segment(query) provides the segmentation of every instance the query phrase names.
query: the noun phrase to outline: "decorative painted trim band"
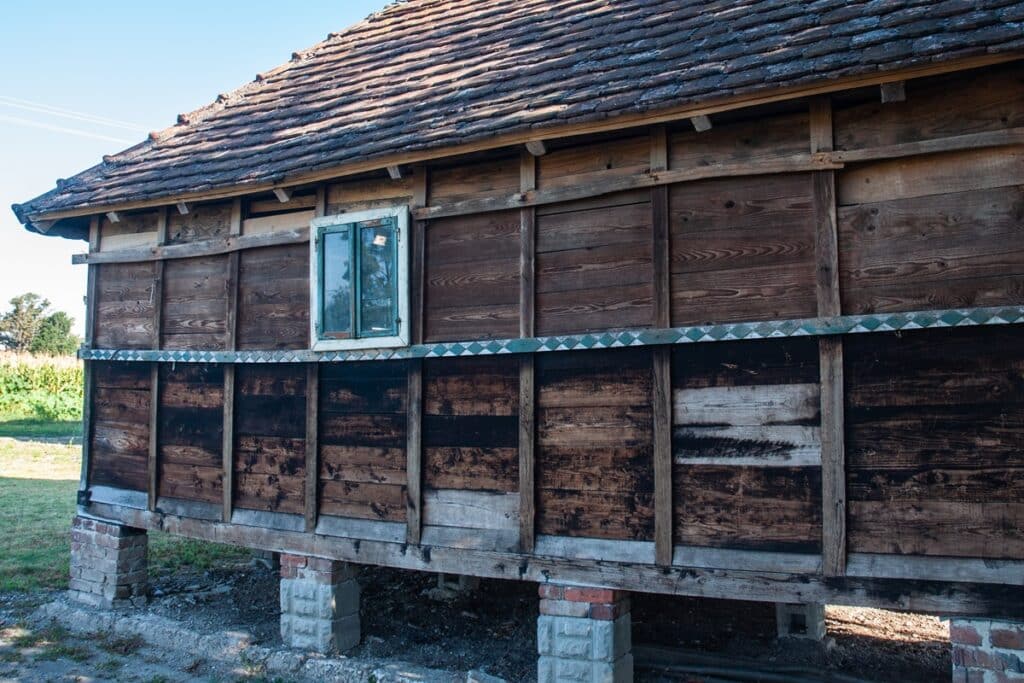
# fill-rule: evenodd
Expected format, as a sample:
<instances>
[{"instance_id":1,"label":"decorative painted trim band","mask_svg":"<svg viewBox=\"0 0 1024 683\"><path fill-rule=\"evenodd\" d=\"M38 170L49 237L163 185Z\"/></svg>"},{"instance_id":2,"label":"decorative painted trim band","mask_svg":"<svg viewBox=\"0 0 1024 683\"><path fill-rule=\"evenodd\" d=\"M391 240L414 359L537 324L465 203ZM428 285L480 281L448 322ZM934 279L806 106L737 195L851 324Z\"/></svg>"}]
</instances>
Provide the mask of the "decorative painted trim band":
<instances>
[{"instance_id":1,"label":"decorative painted trim band","mask_svg":"<svg viewBox=\"0 0 1024 683\"><path fill-rule=\"evenodd\" d=\"M228 351L80 349L79 356L82 360L211 363L289 363L369 361L565 351L795 337L855 334L988 325L1024 324L1024 306L954 309L885 314L852 315L835 317L735 323L655 329L625 330L596 333L526 338L434 343L399 348L320 352L306 350Z\"/></svg>"}]
</instances>

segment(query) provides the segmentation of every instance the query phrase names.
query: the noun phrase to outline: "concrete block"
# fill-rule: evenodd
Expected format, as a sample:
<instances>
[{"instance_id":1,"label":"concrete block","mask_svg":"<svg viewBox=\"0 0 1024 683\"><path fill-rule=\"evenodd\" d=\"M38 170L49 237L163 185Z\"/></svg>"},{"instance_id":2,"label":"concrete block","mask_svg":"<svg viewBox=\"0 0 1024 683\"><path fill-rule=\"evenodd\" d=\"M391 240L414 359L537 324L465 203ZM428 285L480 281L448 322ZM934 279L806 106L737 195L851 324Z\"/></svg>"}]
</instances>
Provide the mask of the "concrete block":
<instances>
[{"instance_id":1,"label":"concrete block","mask_svg":"<svg viewBox=\"0 0 1024 683\"><path fill-rule=\"evenodd\" d=\"M281 631L283 641L289 646L324 653L350 649L359 643L361 636L359 617L360 589L350 568L343 563L287 555L282 557L282 567L296 569L295 575L284 573L280 585Z\"/></svg>"},{"instance_id":2,"label":"concrete block","mask_svg":"<svg viewBox=\"0 0 1024 683\"><path fill-rule=\"evenodd\" d=\"M538 683L633 683L633 658L630 653L613 662L600 662L566 659L555 657L541 656L538 661Z\"/></svg>"},{"instance_id":3,"label":"concrete block","mask_svg":"<svg viewBox=\"0 0 1024 683\"><path fill-rule=\"evenodd\" d=\"M624 615L613 621L608 621L583 618L542 615L538 618L538 654L562 658L611 662L631 651L631 619L629 615Z\"/></svg>"},{"instance_id":4,"label":"concrete block","mask_svg":"<svg viewBox=\"0 0 1024 683\"><path fill-rule=\"evenodd\" d=\"M776 610L777 632L779 638L788 637L802 638L817 641L821 641L826 636L826 626L824 605L818 604L800 604L776 603Z\"/></svg>"}]
</instances>

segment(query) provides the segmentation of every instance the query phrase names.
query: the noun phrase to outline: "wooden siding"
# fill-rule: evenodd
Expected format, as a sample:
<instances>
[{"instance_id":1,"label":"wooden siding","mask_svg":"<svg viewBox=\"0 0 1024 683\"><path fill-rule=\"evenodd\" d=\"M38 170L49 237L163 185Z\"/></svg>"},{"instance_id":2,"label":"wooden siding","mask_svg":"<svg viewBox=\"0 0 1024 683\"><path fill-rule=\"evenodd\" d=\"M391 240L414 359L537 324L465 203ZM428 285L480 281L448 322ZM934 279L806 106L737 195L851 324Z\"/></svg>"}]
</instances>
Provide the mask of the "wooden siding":
<instances>
[{"instance_id":1,"label":"wooden siding","mask_svg":"<svg viewBox=\"0 0 1024 683\"><path fill-rule=\"evenodd\" d=\"M305 461L306 369L303 365L256 366L241 366L236 370L233 466L234 470L234 507L279 512L302 514L305 508Z\"/></svg>"},{"instance_id":2,"label":"wooden siding","mask_svg":"<svg viewBox=\"0 0 1024 683\"><path fill-rule=\"evenodd\" d=\"M222 446L224 379L223 366L206 364L196 365L161 365L159 374L158 449L158 496L218 504L222 502Z\"/></svg>"},{"instance_id":3,"label":"wooden siding","mask_svg":"<svg viewBox=\"0 0 1024 683\"><path fill-rule=\"evenodd\" d=\"M653 299L654 280L652 254L653 239L650 192L636 191L565 204L556 204L537 210L536 222L536 333L542 335L573 333L628 327L649 327L654 322Z\"/></svg>"},{"instance_id":4,"label":"wooden siding","mask_svg":"<svg viewBox=\"0 0 1024 683\"><path fill-rule=\"evenodd\" d=\"M232 202L219 202L206 204L190 205L188 213L183 215L173 208L169 213L167 231L167 243L172 244L178 244L225 236L229 235L230 229Z\"/></svg>"},{"instance_id":5,"label":"wooden siding","mask_svg":"<svg viewBox=\"0 0 1024 683\"><path fill-rule=\"evenodd\" d=\"M654 534L652 432L652 365L649 351L603 351L540 356L537 360L537 525L538 533L613 539L652 540Z\"/></svg>"},{"instance_id":6,"label":"wooden siding","mask_svg":"<svg viewBox=\"0 0 1024 683\"><path fill-rule=\"evenodd\" d=\"M1024 329L1006 328L918 332L902 336L882 335L846 340L848 490L850 503L850 549L866 552L989 558L1022 558L1024 550L1024 420Z\"/></svg>"},{"instance_id":7,"label":"wooden siding","mask_svg":"<svg viewBox=\"0 0 1024 683\"><path fill-rule=\"evenodd\" d=\"M146 492L148 446L150 435L149 419L151 394L150 365L138 363L102 363L95 366L93 371L92 412L92 425L90 441L89 481L93 484Z\"/></svg>"},{"instance_id":8,"label":"wooden siding","mask_svg":"<svg viewBox=\"0 0 1024 683\"><path fill-rule=\"evenodd\" d=\"M442 219L429 223L426 233L424 330L426 341L502 338L519 336L519 250L520 216L518 210L497 213Z\"/></svg>"},{"instance_id":9,"label":"wooden siding","mask_svg":"<svg viewBox=\"0 0 1024 683\"><path fill-rule=\"evenodd\" d=\"M679 349L673 355L673 475L676 540L687 545L813 553L821 547L821 447L818 378L818 350L816 340L796 339L783 341L732 342Z\"/></svg>"},{"instance_id":10,"label":"wooden siding","mask_svg":"<svg viewBox=\"0 0 1024 683\"><path fill-rule=\"evenodd\" d=\"M242 251L239 265L237 328L237 348L242 349L301 349L310 347L310 303L309 246L302 243Z\"/></svg>"},{"instance_id":11,"label":"wooden siding","mask_svg":"<svg viewBox=\"0 0 1024 683\"><path fill-rule=\"evenodd\" d=\"M228 261L226 255L167 261L164 267L164 280L161 331L161 346L168 349L193 349L218 350L225 349L228 311L227 282Z\"/></svg>"},{"instance_id":12,"label":"wooden siding","mask_svg":"<svg viewBox=\"0 0 1024 683\"><path fill-rule=\"evenodd\" d=\"M96 299L94 303L95 328L94 345L101 348L143 349L156 347L154 320L157 303L155 299L155 286L156 268L154 263L114 263L97 266Z\"/></svg>"},{"instance_id":13,"label":"wooden siding","mask_svg":"<svg viewBox=\"0 0 1024 683\"><path fill-rule=\"evenodd\" d=\"M406 468L405 452L406 438L406 363L326 364L320 367L318 416L319 420L320 467L319 490L321 514L377 520L400 521L405 520Z\"/></svg>"},{"instance_id":14,"label":"wooden siding","mask_svg":"<svg viewBox=\"0 0 1024 683\"><path fill-rule=\"evenodd\" d=\"M815 281L814 218L810 174L790 174L772 177L711 180L673 185L669 190L671 245L671 317L673 325L809 317L816 316Z\"/></svg>"}]
</instances>

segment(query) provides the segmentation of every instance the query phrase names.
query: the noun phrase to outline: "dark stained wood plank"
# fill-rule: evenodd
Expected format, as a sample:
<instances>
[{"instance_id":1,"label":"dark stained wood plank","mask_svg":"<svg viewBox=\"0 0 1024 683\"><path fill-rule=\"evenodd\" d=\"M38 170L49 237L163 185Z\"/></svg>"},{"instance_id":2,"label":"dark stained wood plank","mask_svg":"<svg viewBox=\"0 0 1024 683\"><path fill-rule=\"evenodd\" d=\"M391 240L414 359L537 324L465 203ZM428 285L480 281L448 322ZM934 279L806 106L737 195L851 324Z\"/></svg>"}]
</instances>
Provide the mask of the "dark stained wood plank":
<instances>
[{"instance_id":1,"label":"dark stained wood plank","mask_svg":"<svg viewBox=\"0 0 1024 683\"><path fill-rule=\"evenodd\" d=\"M821 547L822 494L820 468L750 467L675 465L674 470L676 529L676 541L688 545L751 549L785 552L819 552Z\"/></svg>"},{"instance_id":2,"label":"dark stained wood plank","mask_svg":"<svg viewBox=\"0 0 1024 683\"><path fill-rule=\"evenodd\" d=\"M460 163L447 166L435 166L430 168L429 205L454 203L482 196L506 195L518 191L520 180L518 156L500 157L473 163Z\"/></svg>"},{"instance_id":3,"label":"dark stained wood plank","mask_svg":"<svg viewBox=\"0 0 1024 683\"><path fill-rule=\"evenodd\" d=\"M320 480L320 514L399 522L406 520L408 495L404 486L343 481Z\"/></svg>"},{"instance_id":4,"label":"dark stained wood plank","mask_svg":"<svg viewBox=\"0 0 1024 683\"><path fill-rule=\"evenodd\" d=\"M426 314L425 342L461 340L460 341L491 339L502 339L518 337L519 321L519 303L498 305L469 305L450 307L440 307L428 306Z\"/></svg>"},{"instance_id":5,"label":"dark stained wood plank","mask_svg":"<svg viewBox=\"0 0 1024 683\"><path fill-rule=\"evenodd\" d=\"M673 349L673 386L677 389L695 389L713 387L815 383L819 381L819 363L817 339L790 338L788 339L726 342L709 344L697 344Z\"/></svg>"},{"instance_id":6,"label":"dark stained wood plank","mask_svg":"<svg viewBox=\"0 0 1024 683\"><path fill-rule=\"evenodd\" d=\"M633 136L616 140L605 140L598 144L590 143L555 149L540 157L537 172L537 188L546 189L575 186L580 184L645 173L649 170L649 138L645 136Z\"/></svg>"},{"instance_id":7,"label":"dark stained wood plank","mask_svg":"<svg viewBox=\"0 0 1024 683\"><path fill-rule=\"evenodd\" d=\"M534 357L531 353L522 357L520 361L519 388L518 453L518 488L520 493L519 516L519 542L520 552L531 553L535 547L536 509L536 372Z\"/></svg>"},{"instance_id":8,"label":"dark stained wood plank","mask_svg":"<svg viewBox=\"0 0 1024 683\"><path fill-rule=\"evenodd\" d=\"M151 375L151 389L149 397L149 409L148 414L149 436L147 464L147 509L151 511L155 510L158 492L159 448L159 389L160 385L159 368L158 364L152 364L150 369Z\"/></svg>"},{"instance_id":9,"label":"dark stained wood plank","mask_svg":"<svg viewBox=\"0 0 1024 683\"><path fill-rule=\"evenodd\" d=\"M696 132L687 122L679 131L673 132L669 141L669 167L673 169L699 169L704 167L758 161L806 153L808 119L805 111L791 114L752 117L748 120L715 125L710 131Z\"/></svg>"},{"instance_id":10,"label":"dark stained wood plank","mask_svg":"<svg viewBox=\"0 0 1024 683\"><path fill-rule=\"evenodd\" d=\"M189 213L182 216L178 211L171 211L168 219L167 232L167 244L179 244L189 242L195 242L217 237L225 237L230 234L231 228L232 201L191 205Z\"/></svg>"},{"instance_id":11,"label":"dark stained wood plank","mask_svg":"<svg viewBox=\"0 0 1024 683\"><path fill-rule=\"evenodd\" d=\"M234 467L235 415L235 402L236 380L235 366L228 364L224 370L224 393L222 435L222 464L223 480L222 517L224 521L230 521L234 503L233 497L235 492Z\"/></svg>"},{"instance_id":12,"label":"dark stained wood plank","mask_svg":"<svg viewBox=\"0 0 1024 683\"><path fill-rule=\"evenodd\" d=\"M219 463L211 468L172 462L162 456L160 464L160 496L216 504L221 504L223 499L222 488L222 480L223 472Z\"/></svg>"},{"instance_id":13,"label":"dark stained wood plank","mask_svg":"<svg viewBox=\"0 0 1024 683\"><path fill-rule=\"evenodd\" d=\"M452 446L448 447L424 447L424 485L430 489L450 489L513 492L518 491L519 478L518 449L506 447Z\"/></svg>"},{"instance_id":14,"label":"dark stained wood plank","mask_svg":"<svg viewBox=\"0 0 1024 683\"><path fill-rule=\"evenodd\" d=\"M655 496L655 550L657 563L664 566L671 565L673 544L672 459L673 449L672 426L671 349L667 347L657 347L653 352L652 404L653 408L653 465Z\"/></svg>"},{"instance_id":15,"label":"dark stained wood plank","mask_svg":"<svg viewBox=\"0 0 1024 683\"><path fill-rule=\"evenodd\" d=\"M305 456L306 479L304 492L305 498L304 514L306 531L311 532L315 529L318 517L317 497L319 488L318 479L320 469L319 462L319 432L318 428L319 420L318 411L320 403L319 398L319 368L317 363L307 364L306 373Z\"/></svg>"},{"instance_id":16,"label":"dark stained wood plank","mask_svg":"<svg viewBox=\"0 0 1024 683\"><path fill-rule=\"evenodd\" d=\"M521 337L534 337L535 321L536 258L536 210L532 206L520 210L520 252L519 285L520 327L519 333ZM525 192L534 189L537 183L537 159L524 150L520 159L520 190Z\"/></svg>"},{"instance_id":17,"label":"dark stained wood plank","mask_svg":"<svg viewBox=\"0 0 1024 683\"><path fill-rule=\"evenodd\" d=\"M297 514L302 514L305 508L304 497L305 478L301 476L292 476L273 474L253 474L241 472L236 475L235 506L239 508Z\"/></svg>"},{"instance_id":18,"label":"dark stained wood plank","mask_svg":"<svg viewBox=\"0 0 1024 683\"><path fill-rule=\"evenodd\" d=\"M623 492L597 492L543 489L538 497L538 511L537 532L544 534L595 538L641 540L652 540L654 532L653 495L640 493L630 495Z\"/></svg>"}]
</instances>

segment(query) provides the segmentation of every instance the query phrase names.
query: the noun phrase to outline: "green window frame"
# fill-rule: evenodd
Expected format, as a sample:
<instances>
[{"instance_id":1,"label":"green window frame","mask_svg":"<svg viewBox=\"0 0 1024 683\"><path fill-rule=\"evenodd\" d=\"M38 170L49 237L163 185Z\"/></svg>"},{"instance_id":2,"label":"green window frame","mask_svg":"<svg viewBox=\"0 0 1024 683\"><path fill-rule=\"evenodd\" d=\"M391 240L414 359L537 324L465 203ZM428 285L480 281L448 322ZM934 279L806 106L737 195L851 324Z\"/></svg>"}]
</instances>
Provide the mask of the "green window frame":
<instances>
[{"instance_id":1,"label":"green window frame","mask_svg":"<svg viewBox=\"0 0 1024 683\"><path fill-rule=\"evenodd\" d=\"M408 228L408 209L403 206L317 218L311 224L311 333L313 350L334 350L402 346L408 344L407 241L403 238Z\"/></svg>"}]
</instances>

